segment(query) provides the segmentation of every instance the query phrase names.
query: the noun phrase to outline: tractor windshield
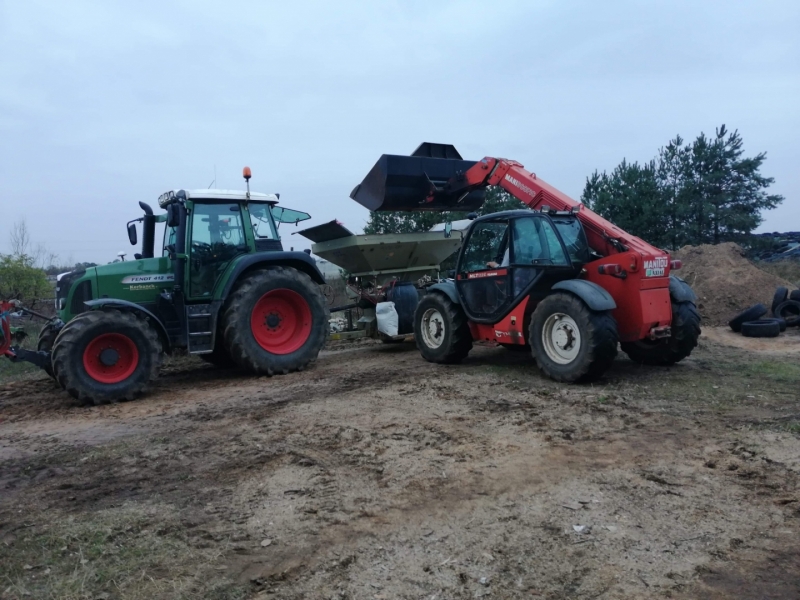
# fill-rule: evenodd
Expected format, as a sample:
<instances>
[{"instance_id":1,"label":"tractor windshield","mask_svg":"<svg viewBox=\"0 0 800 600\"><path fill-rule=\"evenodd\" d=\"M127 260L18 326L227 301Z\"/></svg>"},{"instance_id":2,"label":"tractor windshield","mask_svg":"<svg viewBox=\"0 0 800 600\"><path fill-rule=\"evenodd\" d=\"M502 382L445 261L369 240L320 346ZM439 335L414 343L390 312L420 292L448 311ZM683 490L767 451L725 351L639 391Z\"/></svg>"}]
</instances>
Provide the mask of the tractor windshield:
<instances>
[{"instance_id":1,"label":"tractor windshield","mask_svg":"<svg viewBox=\"0 0 800 600\"><path fill-rule=\"evenodd\" d=\"M553 218L553 222L561 235L564 244L573 263L584 264L591 261L591 258L585 233L579 221L574 218Z\"/></svg>"}]
</instances>

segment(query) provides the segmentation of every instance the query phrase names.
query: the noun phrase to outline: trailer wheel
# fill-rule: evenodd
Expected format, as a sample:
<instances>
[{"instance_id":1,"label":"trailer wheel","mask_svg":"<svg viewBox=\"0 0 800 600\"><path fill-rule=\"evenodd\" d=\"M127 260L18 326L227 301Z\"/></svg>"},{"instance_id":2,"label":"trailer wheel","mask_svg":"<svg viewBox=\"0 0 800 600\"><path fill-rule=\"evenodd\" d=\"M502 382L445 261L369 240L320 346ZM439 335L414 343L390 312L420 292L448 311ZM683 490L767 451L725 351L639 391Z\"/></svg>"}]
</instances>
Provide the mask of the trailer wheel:
<instances>
[{"instance_id":1,"label":"trailer wheel","mask_svg":"<svg viewBox=\"0 0 800 600\"><path fill-rule=\"evenodd\" d=\"M557 293L549 296L539 303L532 316L529 335L533 355L541 371L554 380L562 382L591 381L598 379L610 368L617 354L618 336L616 323L609 311L594 312L581 300L569 293Z\"/></svg>"},{"instance_id":2,"label":"trailer wheel","mask_svg":"<svg viewBox=\"0 0 800 600\"><path fill-rule=\"evenodd\" d=\"M287 267L273 267L255 271L243 278L228 298L223 316L223 337L225 350L237 365L253 372L270 376L279 373L301 370L317 357L327 338L329 326L329 313L320 287L306 274Z\"/></svg>"},{"instance_id":3,"label":"trailer wheel","mask_svg":"<svg viewBox=\"0 0 800 600\"><path fill-rule=\"evenodd\" d=\"M467 318L462 308L441 293L432 292L424 296L417 305L414 316L414 328L416 344L423 358L429 362L447 364L459 363L468 355L472 347L472 337L468 324Z\"/></svg>"},{"instance_id":4,"label":"trailer wheel","mask_svg":"<svg viewBox=\"0 0 800 600\"><path fill-rule=\"evenodd\" d=\"M151 382L157 377L162 359L162 346L156 331L144 320L131 313L115 310L86 312L78 316L64 326L56 339L52 353L52 363L57 380L68 393L82 402L97 405L133 399L144 393Z\"/></svg>"},{"instance_id":5,"label":"trailer wheel","mask_svg":"<svg viewBox=\"0 0 800 600\"><path fill-rule=\"evenodd\" d=\"M37 342L37 351L52 352L54 343L59 333L60 329L57 329L52 322L47 322L39 334ZM54 372L52 366L52 355L51 357L51 362L43 368L49 376L55 378Z\"/></svg>"},{"instance_id":6,"label":"trailer wheel","mask_svg":"<svg viewBox=\"0 0 800 600\"><path fill-rule=\"evenodd\" d=\"M672 302L672 317L671 336L666 339L653 341L643 340L632 342L623 342L621 346L623 351L636 363L654 366L670 366L688 357L697 345L699 336L701 332L700 326L701 318L694 304L690 302Z\"/></svg>"}]
</instances>

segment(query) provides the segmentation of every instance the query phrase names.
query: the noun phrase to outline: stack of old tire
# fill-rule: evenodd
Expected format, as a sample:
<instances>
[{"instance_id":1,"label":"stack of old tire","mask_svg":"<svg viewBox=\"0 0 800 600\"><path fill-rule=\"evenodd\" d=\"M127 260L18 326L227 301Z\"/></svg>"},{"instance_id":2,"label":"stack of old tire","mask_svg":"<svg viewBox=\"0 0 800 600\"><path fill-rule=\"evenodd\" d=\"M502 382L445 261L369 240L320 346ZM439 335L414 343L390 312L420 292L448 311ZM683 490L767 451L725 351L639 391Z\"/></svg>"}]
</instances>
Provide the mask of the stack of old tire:
<instances>
[{"instance_id":1,"label":"stack of old tire","mask_svg":"<svg viewBox=\"0 0 800 600\"><path fill-rule=\"evenodd\" d=\"M780 286L775 291L771 307L772 317L765 317L769 311L764 304L757 304L750 307L729 321L729 325L734 332L741 333L744 337L767 338L776 337L788 327L800 326L800 290L789 291L786 287Z\"/></svg>"}]
</instances>

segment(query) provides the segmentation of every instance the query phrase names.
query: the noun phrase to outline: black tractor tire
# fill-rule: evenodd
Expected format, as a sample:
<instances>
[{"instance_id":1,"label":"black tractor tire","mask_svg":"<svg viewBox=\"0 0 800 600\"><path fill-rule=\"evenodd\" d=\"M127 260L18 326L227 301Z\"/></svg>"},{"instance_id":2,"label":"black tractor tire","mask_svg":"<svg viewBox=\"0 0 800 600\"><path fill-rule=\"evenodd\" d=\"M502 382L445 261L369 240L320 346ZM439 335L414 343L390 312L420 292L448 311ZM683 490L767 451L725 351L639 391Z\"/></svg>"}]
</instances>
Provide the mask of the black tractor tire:
<instances>
[{"instance_id":1,"label":"black tractor tire","mask_svg":"<svg viewBox=\"0 0 800 600\"><path fill-rule=\"evenodd\" d=\"M534 357L541 371L552 379L561 382L596 381L611 367L617 354L618 338L617 325L610 311L593 311L578 297L568 293L556 293L547 297L539 303L533 313L529 329L529 339Z\"/></svg>"},{"instance_id":2,"label":"black tractor tire","mask_svg":"<svg viewBox=\"0 0 800 600\"><path fill-rule=\"evenodd\" d=\"M222 318L223 341L225 350L237 366L255 373L269 376L302 370L317 357L329 335L329 313L322 290L308 275L289 267L271 267L254 271L242 278L227 299Z\"/></svg>"},{"instance_id":3,"label":"black tractor tire","mask_svg":"<svg viewBox=\"0 0 800 600\"><path fill-rule=\"evenodd\" d=\"M156 330L145 321L132 313L115 310L86 312L76 317L62 328L53 346L52 357L53 368L57 381L72 396L85 404L92 403L96 405L132 400L144 393L150 384L158 375L162 360L162 345Z\"/></svg>"},{"instance_id":4,"label":"black tractor tire","mask_svg":"<svg viewBox=\"0 0 800 600\"><path fill-rule=\"evenodd\" d=\"M214 350L210 353L196 355L205 362L220 368L231 368L236 366L236 364L225 349L221 339L221 335L218 334Z\"/></svg>"},{"instance_id":5,"label":"black tractor tire","mask_svg":"<svg viewBox=\"0 0 800 600\"><path fill-rule=\"evenodd\" d=\"M472 337L468 324L468 319L461 306L455 303L448 297L440 293L433 292L425 295L417 305L414 316L414 328L416 344L423 358L430 362L442 364L456 364L461 362L469 353L472 348Z\"/></svg>"},{"instance_id":6,"label":"black tractor tire","mask_svg":"<svg viewBox=\"0 0 800 600\"><path fill-rule=\"evenodd\" d=\"M635 363L654 366L670 366L688 357L697 345L701 331L700 326L701 318L693 302L672 302L672 317L671 334L669 338L655 341L643 340L632 342L623 342L620 347Z\"/></svg>"},{"instance_id":7,"label":"black tractor tire","mask_svg":"<svg viewBox=\"0 0 800 600\"><path fill-rule=\"evenodd\" d=\"M800 326L800 301L792 300L787 300L776 307L775 317L784 319L788 327Z\"/></svg>"},{"instance_id":8,"label":"black tractor tire","mask_svg":"<svg viewBox=\"0 0 800 600\"><path fill-rule=\"evenodd\" d=\"M735 332L740 332L741 326L744 322L755 321L767 314L768 310L764 305L759 303L748 308L729 321L730 328ZM777 314L774 316L781 316Z\"/></svg>"},{"instance_id":9,"label":"black tractor tire","mask_svg":"<svg viewBox=\"0 0 800 600\"><path fill-rule=\"evenodd\" d=\"M788 299L796 301L800 301L800 289L795 289L797 290L792 290L789 294Z\"/></svg>"},{"instance_id":10,"label":"black tractor tire","mask_svg":"<svg viewBox=\"0 0 800 600\"><path fill-rule=\"evenodd\" d=\"M769 338L778 337L780 333L780 325L777 321L771 320L759 320L743 323L741 327L741 334L746 337L757 338Z\"/></svg>"},{"instance_id":11,"label":"black tractor tire","mask_svg":"<svg viewBox=\"0 0 800 600\"><path fill-rule=\"evenodd\" d=\"M54 343L59 333L60 328L56 328L55 324L51 322L47 322L39 333L37 344L37 351L52 352ZM51 361L44 369L50 377L55 378Z\"/></svg>"},{"instance_id":12,"label":"black tractor tire","mask_svg":"<svg viewBox=\"0 0 800 600\"><path fill-rule=\"evenodd\" d=\"M773 315L775 315L775 311L778 305L779 305L788 299L789 291L786 287L782 286L778 286L775 291L771 305L771 311Z\"/></svg>"}]
</instances>

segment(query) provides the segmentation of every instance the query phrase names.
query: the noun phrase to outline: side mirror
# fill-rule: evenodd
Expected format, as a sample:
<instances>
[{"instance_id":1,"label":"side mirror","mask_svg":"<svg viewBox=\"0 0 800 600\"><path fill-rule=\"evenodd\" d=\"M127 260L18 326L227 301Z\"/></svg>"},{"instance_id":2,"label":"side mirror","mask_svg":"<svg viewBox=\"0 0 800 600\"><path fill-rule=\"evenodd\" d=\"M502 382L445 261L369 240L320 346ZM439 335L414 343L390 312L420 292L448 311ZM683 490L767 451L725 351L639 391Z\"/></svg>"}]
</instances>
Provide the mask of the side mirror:
<instances>
[{"instance_id":1,"label":"side mirror","mask_svg":"<svg viewBox=\"0 0 800 600\"><path fill-rule=\"evenodd\" d=\"M452 234L452 222L449 221L445 223L444 230L444 237L446 238L450 238Z\"/></svg>"},{"instance_id":2,"label":"side mirror","mask_svg":"<svg viewBox=\"0 0 800 600\"><path fill-rule=\"evenodd\" d=\"M166 227L177 227L179 224L179 209L178 205L173 203L168 205L167 210L167 214Z\"/></svg>"},{"instance_id":3,"label":"side mirror","mask_svg":"<svg viewBox=\"0 0 800 600\"><path fill-rule=\"evenodd\" d=\"M136 227L134 222L129 222L127 225L127 230L130 243L135 246L137 244L138 240Z\"/></svg>"}]
</instances>

